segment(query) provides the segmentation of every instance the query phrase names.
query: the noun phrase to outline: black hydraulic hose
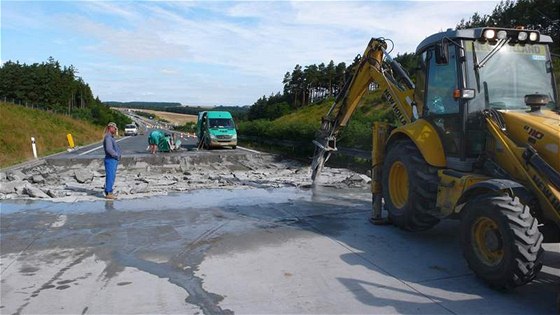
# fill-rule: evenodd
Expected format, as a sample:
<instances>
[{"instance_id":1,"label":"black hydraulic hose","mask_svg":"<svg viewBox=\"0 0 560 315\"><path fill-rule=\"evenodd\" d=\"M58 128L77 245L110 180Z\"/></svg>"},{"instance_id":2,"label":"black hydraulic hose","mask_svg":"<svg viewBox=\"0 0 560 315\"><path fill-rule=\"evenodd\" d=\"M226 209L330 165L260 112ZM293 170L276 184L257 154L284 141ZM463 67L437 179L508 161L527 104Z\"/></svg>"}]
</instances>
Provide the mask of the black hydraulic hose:
<instances>
[{"instance_id":1,"label":"black hydraulic hose","mask_svg":"<svg viewBox=\"0 0 560 315\"><path fill-rule=\"evenodd\" d=\"M527 163L532 166L541 174L546 174L548 180L558 189L560 189L560 173L559 173L541 157L539 155L534 148L530 146L524 151L523 156L526 162Z\"/></svg>"},{"instance_id":2,"label":"black hydraulic hose","mask_svg":"<svg viewBox=\"0 0 560 315\"><path fill-rule=\"evenodd\" d=\"M398 62L392 59L390 64L393 71L403 80L405 84L408 89L414 89L415 87L414 83L413 83L406 72Z\"/></svg>"},{"instance_id":3,"label":"black hydraulic hose","mask_svg":"<svg viewBox=\"0 0 560 315\"><path fill-rule=\"evenodd\" d=\"M412 81L406 72L401 65L388 54L385 49L382 49L383 52L387 61L389 61L390 66L393 72L396 73L399 78L403 80L405 84L408 89L414 89L415 87L414 83Z\"/></svg>"}]
</instances>

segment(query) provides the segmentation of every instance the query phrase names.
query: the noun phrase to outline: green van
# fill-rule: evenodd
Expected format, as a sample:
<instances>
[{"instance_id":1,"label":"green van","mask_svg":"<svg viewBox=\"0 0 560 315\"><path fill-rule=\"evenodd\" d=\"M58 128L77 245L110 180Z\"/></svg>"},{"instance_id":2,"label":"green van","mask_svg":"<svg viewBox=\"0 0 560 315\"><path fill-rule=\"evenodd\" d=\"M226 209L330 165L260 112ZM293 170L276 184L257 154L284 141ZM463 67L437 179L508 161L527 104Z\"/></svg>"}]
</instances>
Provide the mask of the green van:
<instances>
[{"instance_id":1,"label":"green van","mask_svg":"<svg viewBox=\"0 0 560 315\"><path fill-rule=\"evenodd\" d=\"M234 121L231 113L224 111L206 111L198 113L197 129L196 134L198 138L198 148L203 147L208 149L213 148L218 148L228 146L235 149L237 145L237 134Z\"/></svg>"}]
</instances>

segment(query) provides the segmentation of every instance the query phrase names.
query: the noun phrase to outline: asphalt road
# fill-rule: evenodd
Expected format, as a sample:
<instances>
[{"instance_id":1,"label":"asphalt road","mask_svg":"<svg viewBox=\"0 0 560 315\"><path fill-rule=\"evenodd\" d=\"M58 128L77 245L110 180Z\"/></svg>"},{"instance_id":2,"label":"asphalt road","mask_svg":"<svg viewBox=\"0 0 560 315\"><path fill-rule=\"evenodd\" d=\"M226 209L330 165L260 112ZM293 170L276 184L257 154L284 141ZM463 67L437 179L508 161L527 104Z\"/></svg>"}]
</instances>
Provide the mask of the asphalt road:
<instances>
[{"instance_id":1,"label":"asphalt road","mask_svg":"<svg viewBox=\"0 0 560 315\"><path fill-rule=\"evenodd\" d=\"M146 156L150 155L148 149L148 133L154 129L147 129L146 133L135 136L126 136L118 137L117 141L122 151L123 157L129 156L138 157ZM48 157L48 159L61 159L84 158L90 158L104 156L102 143L100 142L95 144L77 148L71 152L67 152L54 156ZM181 155L190 153L193 154L197 146L197 137L187 137L188 134L176 132L176 138L181 140L181 150L170 152L158 152L159 155ZM226 148L207 150L203 150L208 154L241 154L254 151L238 146L237 149Z\"/></svg>"},{"instance_id":2,"label":"asphalt road","mask_svg":"<svg viewBox=\"0 0 560 315\"><path fill-rule=\"evenodd\" d=\"M177 132L166 130L162 124L153 120L137 115L133 112L128 112L123 109L122 112L130 117L138 126L139 134L135 136L124 136L124 129L121 133L117 140L122 151L122 156L136 156L149 154L148 148L148 136L151 131L156 129L151 127L160 125L159 130L175 134L177 138L181 140L181 148L179 151L195 150L197 143L197 137L187 137L186 133ZM104 156L102 145L101 142L96 144L78 148L70 152L60 155L54 158L70 159L71 158L81 157ZM181 152L167 152L167 154L179 153Z\"/></svg>"}]
</instances>

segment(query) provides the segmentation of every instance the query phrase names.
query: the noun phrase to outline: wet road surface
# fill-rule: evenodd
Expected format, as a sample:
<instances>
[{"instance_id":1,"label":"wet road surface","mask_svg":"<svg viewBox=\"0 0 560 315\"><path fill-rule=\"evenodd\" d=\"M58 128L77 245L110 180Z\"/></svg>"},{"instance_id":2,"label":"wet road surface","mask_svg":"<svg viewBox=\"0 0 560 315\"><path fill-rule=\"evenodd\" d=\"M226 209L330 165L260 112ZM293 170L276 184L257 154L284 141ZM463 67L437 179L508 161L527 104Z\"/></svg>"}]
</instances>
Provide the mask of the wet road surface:
<instances>
[{"instance_id":1,"label":"wet road surface","mask_svg":"<svg viewBox=\"0 0 560 315\"><path fill-rule=\"evenodd\" d=\"M367 188L345 190L320 187L316 190L287 187L274 189L204 190L129 200L64 203L23 200L2 200L0 216L0 268L0 314L54 313L59 314L146 313L219 314L340 313L505 314L554 314L560 271L560 251L556 244L546 245L545 266L537 279L530 284L508 293L493 291L475 278L462 258L457 232L459 222L447 221L426 232L408 233L391 226L373 226L368 221L371 197Z\"/></svg>"}]
</instances>

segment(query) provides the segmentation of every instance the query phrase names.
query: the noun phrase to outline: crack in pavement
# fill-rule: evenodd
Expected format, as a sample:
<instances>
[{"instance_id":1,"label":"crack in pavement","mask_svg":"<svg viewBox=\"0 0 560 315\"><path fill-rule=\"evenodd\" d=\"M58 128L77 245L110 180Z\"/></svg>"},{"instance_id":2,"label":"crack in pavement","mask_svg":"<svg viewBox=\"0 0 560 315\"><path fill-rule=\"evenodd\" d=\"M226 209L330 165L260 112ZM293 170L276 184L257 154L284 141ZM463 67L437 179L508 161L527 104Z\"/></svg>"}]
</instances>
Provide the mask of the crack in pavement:
<instances>
[{"instance_id":1,"label":"crack in pavement","mask_svg":"<svg viewBox=\"0 0 560 315\"><path fill-rule=\"evenodd\" d=\"M222 309L218 304L223 300L223 296L206 291L203 287L203 279L195 274L197 268L204 259L204 254L210 246L208 239L224 226L228 223L226 222L217 225L203 232L182 251L165 263L159 263L147 261L121 251L114 252L113 259L121 265L129 267L133 267L161 278L167 278L169 282L174 284L184 289L188 294L185 302L200 307L204 314L219 314L230 315L235 313L231 310L227 309ZM185 268L181 268L181 266L189 266Z\"/></svg>"}]
</instances>

